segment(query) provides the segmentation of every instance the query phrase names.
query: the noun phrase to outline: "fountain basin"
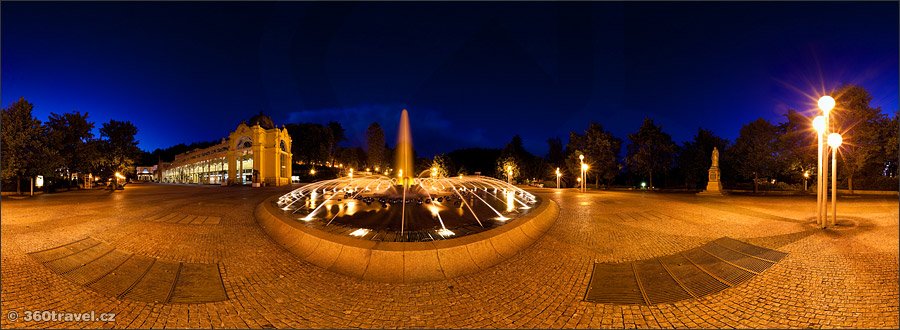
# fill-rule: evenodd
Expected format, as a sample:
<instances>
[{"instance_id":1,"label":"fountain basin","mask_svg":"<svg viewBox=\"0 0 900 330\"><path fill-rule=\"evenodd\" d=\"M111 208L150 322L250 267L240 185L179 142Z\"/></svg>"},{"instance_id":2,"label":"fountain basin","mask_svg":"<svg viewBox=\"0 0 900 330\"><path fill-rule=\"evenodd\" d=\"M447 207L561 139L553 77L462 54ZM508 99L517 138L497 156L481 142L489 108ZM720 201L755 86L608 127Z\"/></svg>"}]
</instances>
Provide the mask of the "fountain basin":
<instances>
[{"instance_id":1,"label":"fountain basin","mask_svg":"<svg viewBox=\"0 0 900 330\"><path fill-rule=\"evenodd\" d=\"M272 196L258 205L254 214L259 224L270 237L289 251L306 261L328 270L353 277L380 282L422 282L448 279L486 269L506 260L527 247L544 234L555 221L560 210L554 201L544 198L530 213L489 230L451 239L421 242L397 242L364 240L344 235L337 235L306 226L284 215L274 202L280 196Z\"/></svg>"}]
</instances>

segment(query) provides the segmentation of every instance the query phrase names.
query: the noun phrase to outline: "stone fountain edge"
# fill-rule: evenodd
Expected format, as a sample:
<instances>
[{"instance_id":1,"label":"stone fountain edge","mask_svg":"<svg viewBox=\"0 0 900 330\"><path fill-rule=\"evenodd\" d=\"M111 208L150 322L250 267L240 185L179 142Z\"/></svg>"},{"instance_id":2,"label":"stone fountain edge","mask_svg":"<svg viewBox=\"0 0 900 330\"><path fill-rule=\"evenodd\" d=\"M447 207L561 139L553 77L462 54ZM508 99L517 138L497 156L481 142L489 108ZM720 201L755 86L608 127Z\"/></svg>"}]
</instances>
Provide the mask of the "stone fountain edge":
<instances>
[{"instance_id":1,"label":"stone fountain edge","mask_svg":"<svg viewBox=\"0 0 900 330\"><path fill-rule=\"evenodd\" d=\"M535 210L500 227L474 234L452 239L432 242L378 242L337 235L321 231L284 218L271 201L279 196L271 196L256 206L254 215L261 228L277 243L295 255L306 261L328 270L352 277L381 282L423 282L449 279L489 268L511 257L532 244L548 230L559 216L559 206L549 198L543 198Z\"/></svg>"}]
</instances>

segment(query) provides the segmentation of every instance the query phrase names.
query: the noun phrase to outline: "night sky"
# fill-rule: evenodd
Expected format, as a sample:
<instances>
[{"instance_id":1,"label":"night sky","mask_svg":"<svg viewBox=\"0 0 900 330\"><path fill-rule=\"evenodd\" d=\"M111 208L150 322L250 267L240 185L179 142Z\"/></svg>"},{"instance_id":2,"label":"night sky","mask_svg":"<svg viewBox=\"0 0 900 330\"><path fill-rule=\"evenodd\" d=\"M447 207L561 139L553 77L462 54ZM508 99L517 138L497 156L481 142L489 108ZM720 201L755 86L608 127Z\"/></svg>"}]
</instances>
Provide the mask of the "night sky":
<instances>
[{"instance_id":1,"label":"night sky","mask_svg":"<svg viewBox=\"0 0 900 330\"><path fill-rule=\"evenodd\" d=\"M277 123L341 121L350 139L344 146L364 146L364 131L373 120L381 123L392 146L401 109L409 109L415 149L424 157L465 147L501 148L517 133L523 138L526 149L541 156L547 151L546 139L558 136L566 143L570 131L582 132L594 120L627 142L627 134L637 130L643 118L649 116L678 142L691 139L699 125L733 141L742 125L760 117L779 122L788 108L812 112L816 96L845 82L860 84L874 95L873 104L892 114L898 107L898 67L900 43L897 2L549 3L387 3L131 2L127 3L3 2L0 21L2 104L4 108L22 96L35 105L34 115L44 122L50 112L86 111L97 125L110 119L131 120L139 129L140 148L150 151L181 143L222 139L241 122L262 110Z\"/></svg>"}]
</instances>

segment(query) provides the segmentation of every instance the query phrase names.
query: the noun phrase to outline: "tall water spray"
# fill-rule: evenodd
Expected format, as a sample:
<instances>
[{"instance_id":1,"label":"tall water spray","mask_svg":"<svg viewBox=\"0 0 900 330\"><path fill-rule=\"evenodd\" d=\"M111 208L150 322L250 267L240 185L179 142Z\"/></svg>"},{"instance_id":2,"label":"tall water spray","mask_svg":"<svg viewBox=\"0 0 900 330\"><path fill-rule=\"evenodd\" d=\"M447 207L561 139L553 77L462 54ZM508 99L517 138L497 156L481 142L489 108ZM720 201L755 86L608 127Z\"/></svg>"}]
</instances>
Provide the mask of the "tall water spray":
<instances>
[{"instance_id":1,"label":"tall water spray","mask_svg":"<svg viewBox=\"0 0 900 330\"><path fill-rule=\"evenodd\" d=\"M400 120L398 127L398 132L397 143L395 149L395 169L397 169L398 181L401 185L406 181L411 182L416 176L415 170L413 162L412 141L408 113L406 109L402 109Z\"/></svg>"}]
</instances>

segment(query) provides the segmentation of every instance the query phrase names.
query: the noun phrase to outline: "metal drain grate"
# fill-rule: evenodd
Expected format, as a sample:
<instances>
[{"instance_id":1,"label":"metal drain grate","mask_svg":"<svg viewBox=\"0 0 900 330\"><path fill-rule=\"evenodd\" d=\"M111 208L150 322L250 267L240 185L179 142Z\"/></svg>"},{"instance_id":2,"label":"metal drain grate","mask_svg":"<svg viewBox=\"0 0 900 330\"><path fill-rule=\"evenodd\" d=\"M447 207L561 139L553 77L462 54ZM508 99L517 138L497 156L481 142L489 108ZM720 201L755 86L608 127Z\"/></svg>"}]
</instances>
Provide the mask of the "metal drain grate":
<instances>
[{"instance_id":1,"label":"metal drain grate","mask_svg":"<svg viewBox=\"0 0 900 330\"><path fill-rule=\"evenodd\" d=\"M593 272L588 290L584 300L592 302L616 304L646 304L634 274L634 270L631 263L608 264L598 264L594 266Z\"/></svg>"},{"instance_id":2,"label":"metal drain grate","mask_svg":"<svg viewBox=\"0 0 900 330\"><path fill-rule=\"evenodd\" d=\"M676 254L658 258L619 264L596 263L593 269L589 286L584 298L588 302L615 304L644 304L649 305L676 302L693 297L697 298L721 291L749 280L785 257L786 253L752 245L729 238L723 237L699 247Z\"/></svg>"},{"instance_id":3,"label":"metal drain grate","mask_svg":"<svg viewBox=\"0 0 900 330\"><path fill-rule=\"evenodd\" d=\"M107 244L91 238L87 238L57 247L28 253L35 259L52 271L76 284L90 288L95 291L120 298L126 298L145 302L168 303L202 303L222 301L228 299L217 264L169 262L145 256L136 255L118 250Z\"/></svg>"},{"instance_id":4,"label":"metal drain grate","mask_svg":"<svg viewBox=\"0 0 900 330\"><path fill-rule=\"evenodd\" d=\"M783 252L769 249L753 245L730 238L724 237L714 241L714 242L728 248L745 254L754 256L773 262L778 262L788 254Z\"/></svg>"},{"instance_id":5,"label":"metal drain grate","mask_svg":"<svg viewBox=\"0 0 900 330\"><path fill-rule=\"evenodd\" d=\"M691 295L672 277L658 259L651 259L634 263L641 285L644 290L649 305L664 303L676 302L684 299L691 298Z\"/></svg>"}]
</instances>

